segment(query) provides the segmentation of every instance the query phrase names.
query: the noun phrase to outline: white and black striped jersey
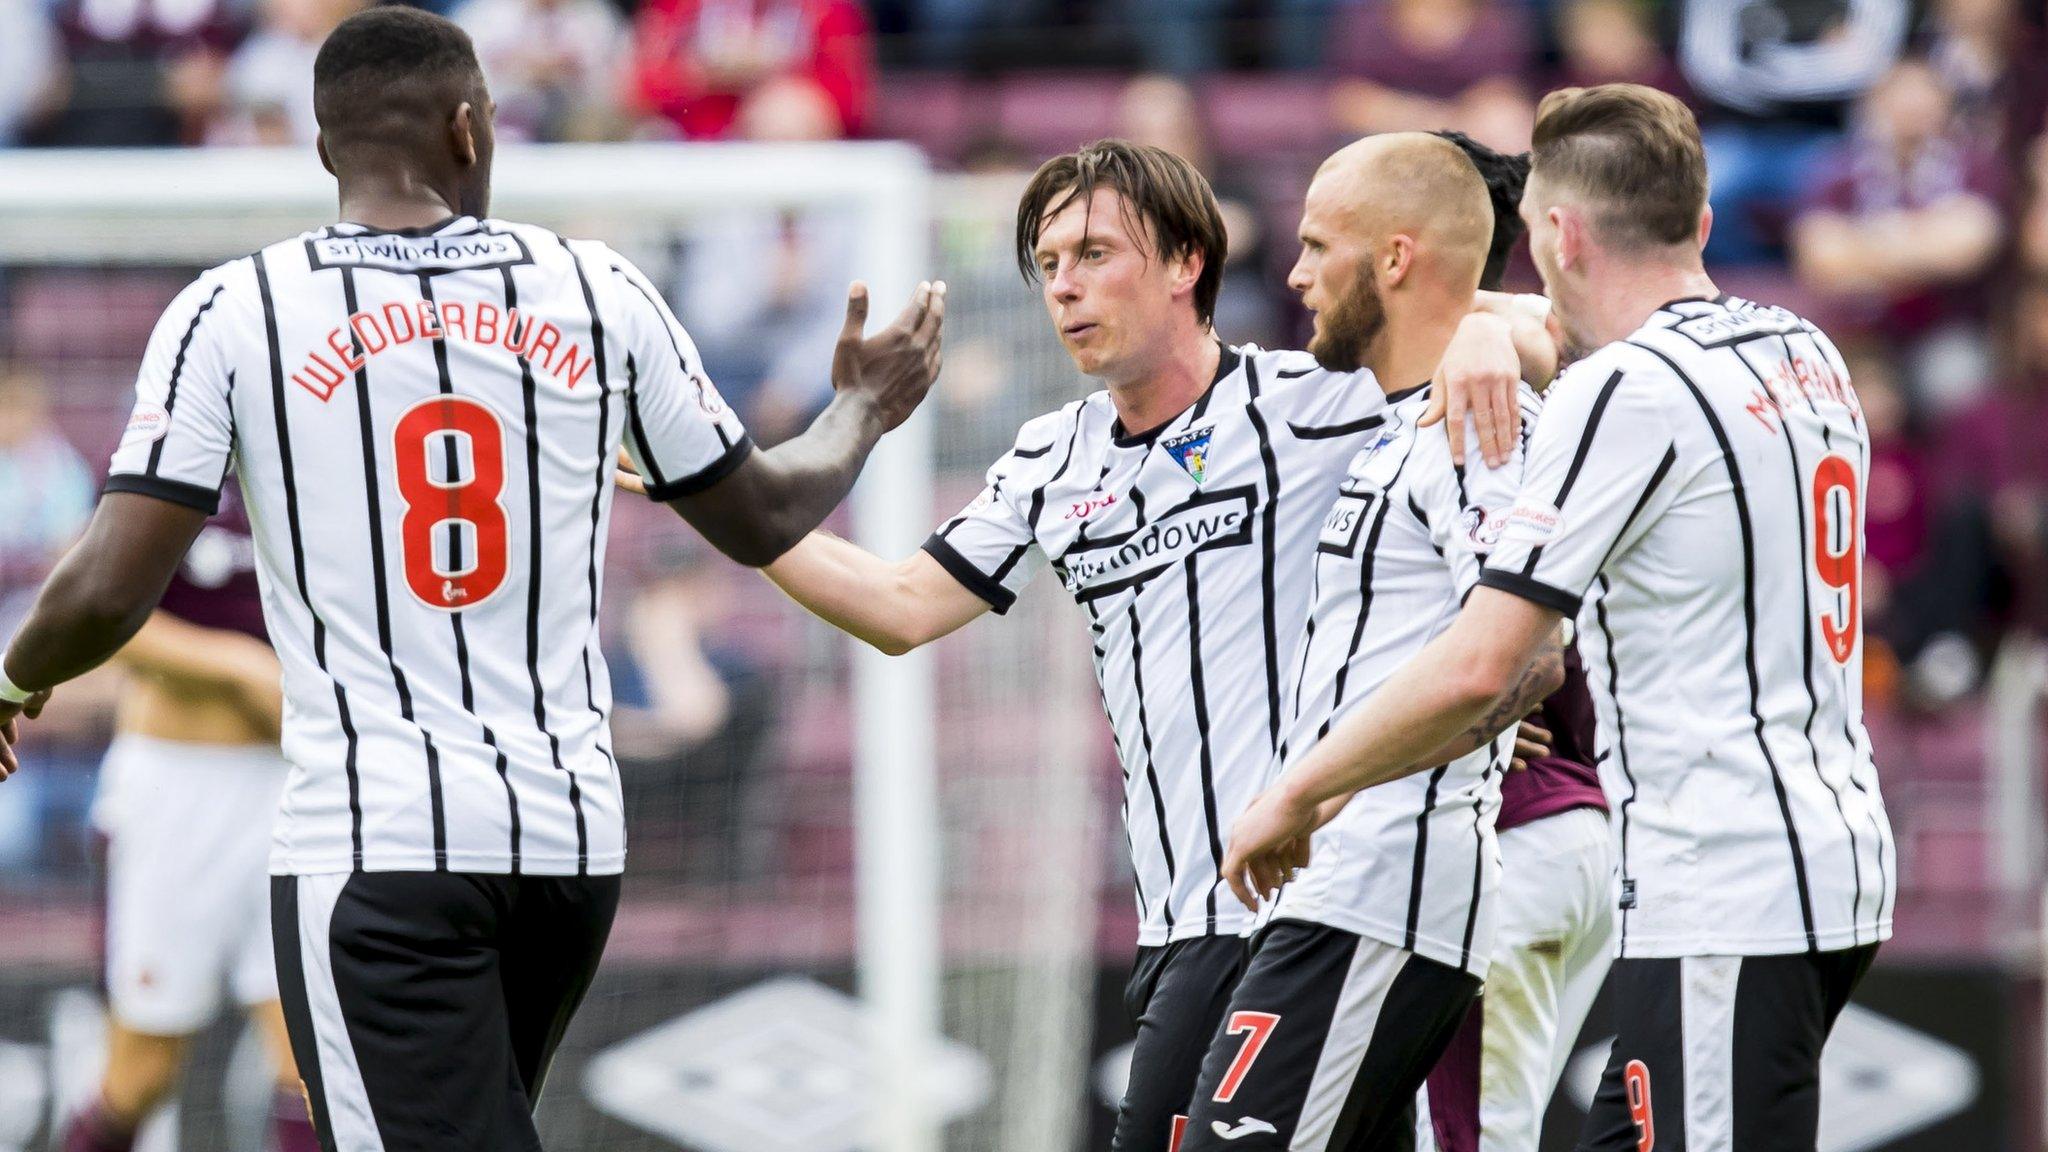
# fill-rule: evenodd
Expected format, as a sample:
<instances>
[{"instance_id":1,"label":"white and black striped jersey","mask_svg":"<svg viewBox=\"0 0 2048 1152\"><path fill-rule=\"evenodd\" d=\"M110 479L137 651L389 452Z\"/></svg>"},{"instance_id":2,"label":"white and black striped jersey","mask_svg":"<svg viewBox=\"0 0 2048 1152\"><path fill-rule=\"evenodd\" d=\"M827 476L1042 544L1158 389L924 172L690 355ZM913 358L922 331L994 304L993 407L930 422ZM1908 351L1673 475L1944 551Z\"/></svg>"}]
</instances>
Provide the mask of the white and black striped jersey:
<instances>
[{"instance_id":1,"label":"white and black striped jersey","mask_svg":"<svg viewBox=\"0 0 2048 1152\"><path fill-rule=\"evenodd\" d=\"M1427 387L1393 397L1385 425L1355 456L1323 523L1315 551L1312 603L1289 676L1288 717L1274 771L1282 774L1454 619L1517 495L1523 463L1521 442L1499 469L1487 466L1479 451L1476 425L1468 430L1468 461L1454 462L1444 428L1417 428L1429 400ZM1483 977L1491 950L1499 863L1494 823L1510 734L1492 745L1432 769L1357 792L1338 817L1313 834L1309 866L1281 892L1274 916L1316 922L1373 938ZM1539 399L1525 387L1521 397L1524 438L1536 425Z\"/></svg>"},{"instance_id":2,"label":"white and black striped jersey","mask_svg":"<svg viewBox=\"0 0 2048 1152\"><path fill-rule=\"evenodd\" d=\"M1383 420L1385 397L1370 373L1332 374L1303 352L1272 352L1248 346L1224 349L1216 380L1198 402L1157 430L1133 436L1121 428L1109 394L1102 391L1023 425L1014 448L994 463L981 496L928 540L925 548L957 579L1002 612L1047 560L1093 623L1095 668L1125 774L1125 819L1137 884L1141 946L1246 929L1253 917L1217 885L1223 844L1231 823L1257 793L1282 733L1284 668L1306 610L1315 537L1348 459Z\"/></svg>"},{"instance_id":3,"label":"white and black striped jersey","mask_svg":"<svg viewBox=\"0 0 2048 1152\"><path fill-rule=\"evenodd\" d=\"M108 490L142 493L211 511L228 469L237 472L254 531L267 627L285 669L284 753L293 767L275 833L273 872L436 869L543 874L612 874L623 868L623 814L607 729L610 692L597 626L615 454L622 440L662 498L708 486L740 464L751 443L704 376L690 340L640 272L602 244L565 240L533 226L461 217L434 228L388 233L345 224L302 235L206 272L171 303L146 349L129 427L112 461Z\"/></svg>"},{"instance_id":4,"label":"white and black striped jersey","mask_svg":"<svg viewBox=\"0 0 2048 1152\"><path fill-rule=\"evenodd\" d=\"M1889 937L1898 866L1862 714L1860 580L1869 445L1860 409L1839 353L1817 329L1786 310L1723 297L1670 303L1633 334L1571 367L1552 390L1531 445L1524 486L1481 582L1575 616L1599 717L1602 782L1614 806L1620 865L1622 956L1752 955L1849 948Z\"/></svg>"}]
</instances>

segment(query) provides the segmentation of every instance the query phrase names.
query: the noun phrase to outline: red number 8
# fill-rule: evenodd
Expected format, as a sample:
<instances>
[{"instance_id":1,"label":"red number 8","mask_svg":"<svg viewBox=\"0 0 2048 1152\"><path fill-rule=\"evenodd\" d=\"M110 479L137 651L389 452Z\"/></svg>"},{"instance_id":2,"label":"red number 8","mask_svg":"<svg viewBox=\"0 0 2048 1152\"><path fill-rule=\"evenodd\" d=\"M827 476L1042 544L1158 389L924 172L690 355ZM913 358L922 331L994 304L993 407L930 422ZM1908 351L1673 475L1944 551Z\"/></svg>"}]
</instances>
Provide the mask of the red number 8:
<instances>
[{"instance_id":1,"label":"red number 8","mask_svg":"<svg viewBox=\"0 0 2048 1152\"><path fill-rule=\"evenodd\" d=\"M471 398L440 394L417 403L402 414L394 432L396 478L405 510L400 533L406 582L414 596L430 607L452 611L478 607L502 586L508 566L508 520L500 501L505 483L504 435L502 425L490 409ZM450 568L441 569L433 551L436 532L461 525L471 545L471 556L450 559ZM437 479L431 465L436 457L448 463L446 479ZM461 468L461 442L468 442L468 467Z\"/></svg>"},{"instance_id":2,"label":"red number 8","mask_svg":"<svg viewBox=\"0 0 2048 1152\"><path fill-rule=\"evenodd\" d=\"M1846 594L1846 606L1840 602L1822 609L1819 625L1830 653L1837 664L1847 664L1855 650L1860 619L1860 596L1861 549L1856 472L1850 461L1838 454L1822 457L1815 469L1812 486L1813 556L1816 572L1823 583ZM1838 491L1841 509L1838 517L1835 505Z\"/></svg>"}]
</instances>

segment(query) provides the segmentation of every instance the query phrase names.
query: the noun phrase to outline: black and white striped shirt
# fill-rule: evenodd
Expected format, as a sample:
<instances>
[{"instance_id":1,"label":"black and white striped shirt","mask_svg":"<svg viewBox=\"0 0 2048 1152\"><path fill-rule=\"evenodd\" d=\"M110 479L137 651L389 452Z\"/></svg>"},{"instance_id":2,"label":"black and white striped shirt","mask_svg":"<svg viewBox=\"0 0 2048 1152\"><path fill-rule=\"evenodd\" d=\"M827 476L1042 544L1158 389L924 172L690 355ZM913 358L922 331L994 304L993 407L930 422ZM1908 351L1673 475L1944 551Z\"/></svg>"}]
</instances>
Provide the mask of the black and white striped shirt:
<instances>
[{"instance_id":1,"label":"black and white striped shirt","mask_svg":"<svg viewBox=\"0 0 2048 1152\"><path fill-rule=\"evenodd\" d=\"M1898 864L1862 717L1861 559L1870 442L1844 362L1823 333L1787 310L1727 298L1670 303L1633 334L1572 366L1552 389L1531 446L1524 486L1481 582L1574 615L1599 717L1601 770L1619 834L1621 945L1624 956L1751 955L1849 948L1889 937Z\"/></svg>"},{"instance_id":2,"label":"black and white striped shirt","mask_svg":"<svg viewBox=\"0 0 2048 1152\"><path fill-rule=\"evenodd\" d=\"M1355 456L1323 523L1316 549L1312 603L1290 673L1289 714L1275 773L1296 762L1434 637L1452 624L1518 492L1524 459L1520 442L1499 469L1484 464L1475 426L1469 429L1467 462L1454 463L1444 429L1417 427L1430 401L1426 387L1393 397L1385 425ZM1483 977L1491 951L1499 862L1494 826L1510 733L1491 746L1432 769L1359 791L1336 818L1313 835L1309 867L1283 889L1273 915L1325 924L1385 942ZM1540 401L1526 386L1520 395L1524 438L1536 427Z\"/></svg>"},{"instance_id":3,"label":"black and white striped shirt","mask_svg":"<svg viewBox=\"0 0 2048 1152\"><path fill-rule=\"evenodd\" d=\"M1229 825L1257 792L1282 735L1285 668L1306 611L1316 534L1347 462L1384 419L1385 399L1372 375L1326 373L1308 353L1225 348L1216 380L1196 405L1147 435L1126 435L1106 391L1024 424L1013 449L992 466L982 495L929 539L925 548L957 579L1002 611L1047 561L1091 619L1097 675L1124 769L1126 826L1137 884L1141 946L1246 929L1253 919L1216 881Z\"/></svg>"},{"instance_id":4,"label":"black and white striped shirt","mask_svg":"<svg viewBox=\"0 0 2048 1152\"><path fill-rule=\"evenodd\" d=\"M387 233L345 223L294 238L206 272L171 303L145 351L132 419L112 462L108 491L137 492L211 511L228 470L238 475L254 528L267 627L285 668L284 752L293 767L275 831L273 872L442 869L491 873L606 874L623 868L624 819L607 726L610 691L597 625L615 453L623 441L660 498L690 492L729 474L751 449L742 427L703 374L690 340L642 275L607 247L504 221L459 217L434 228Z\"/></svg>"}]
</instances>

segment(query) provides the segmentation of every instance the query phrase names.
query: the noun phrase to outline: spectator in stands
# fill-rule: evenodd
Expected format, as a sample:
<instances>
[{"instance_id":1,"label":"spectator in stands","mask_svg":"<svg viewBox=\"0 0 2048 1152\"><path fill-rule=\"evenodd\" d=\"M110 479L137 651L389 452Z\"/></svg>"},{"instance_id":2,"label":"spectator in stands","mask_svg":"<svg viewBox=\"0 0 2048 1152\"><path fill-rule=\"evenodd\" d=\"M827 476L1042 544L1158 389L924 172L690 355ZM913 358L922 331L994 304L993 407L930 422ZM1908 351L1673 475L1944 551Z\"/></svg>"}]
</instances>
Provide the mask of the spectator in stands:
<instances>
[{"instance_id":1,"label":"spectator in stands","mask_svg":"<svg viewBox=\"0 0 2048 1152\"><path fill-rule=\"evenodd\" d=\"M1272 347L1280 335L1280 304L1264 271L1263 230L1257 208L1257 189L1241 174L1222 169L1213 154L1210 135L1194 92L1183 81L1163 74L1134 77L1121 92L1114 135L1140 143L1159 147L1182 157L1208 178L1216 192L1226 228L1228 251L1223 287L1216 306L1216 327L1231 343L1251 342Z\"/></svg>"},{"instance_id":2,"label":"spectator in stands","mask_svg":"<svg viewBox=\"0 0 2048 1152\"><path fill-rule=\"evenodd\" d=\"M1916 402L1930 405L1936 414L1953 408L1990 374L1989 347L1981 332L1988 315L1987 275L2000 252L2005 230L2001 207L2007 180L1996 158L1953 129L1951 97L1932 68L1920 60L1896 64L1862 101L1856 133L1825 160L1792 229L1794 269L1804 285L1838 303L1847 321L1882 327L1893 339L1907 342L1909 379Z\"/></svg>"},{"instance_id":3,"label":"spectator in stands","mask_svg":"<svg viewBox=\"0 0 2048 1152\"><path fill-rule=\"evenodd\" d=\"M827 207L803 212L740 206L696 220L686 238L677 306L728 402L737 406L755 439L770 445L798 431L832 396L826 366L843 319L845 286L857 276L860 238L852 217ZM839 133L838 111L828 93L806 79L790 75L761 86L749 95L736 120L739 135L751 141L793 143L829 140Z\"/></svg>"},{"instance_id":4,"label":"spectator in stands","mask_svg":"<svg viewBox=\"0 0 2048 1152\"><path fill-rule=\"evenodd\" d=\"M1870 647L1865 672L1875 700L1897 699L1927 708L1948 704L1975 686L1982 665L1975 646L1986 618L1980 607L1991 597L1991 560L1982 508L1952 499L1942 484L1939 454L1931 445L1930 421L1912 409L1894 356L1881 340L1851 338L1840 346L1858 394L1870 442L1864 518L1865 563L1860 593Z\"/></svg>"},{"instance_id":5,"label":"spectator in stands","mask_svg":"<svg viewBox=\"0 0 2048 1152\"><path fill-rule=\"evenodd\" d=\"M1955 96L1959 128L1985 148L2000 149L2026 139L2041 128L2048 69L2043 67L2042 46L2036 30L2020 19L2015 0L1936 0L1929 13L1926 55Z\"/></svg>"},{"instance_id":6,"label":"spectator in stands","mask_svg":"<svg viewBox=\"0 0 2048 1152\"><path fill-rule=\"evenodd\" d=\"M11 635L45 576L81 531L91 513L96 496L94 477L82 458L51 422L42 380L26 368L0 358L0 492L8 492L17 506L0 520L0 638Z\"/></svg>"},{"instance_id":7,"label":"spectator in stands","mask_svg":"<svg viewBox=\"0 0 2048 1152\"><path fill-rule=\"evenodd\" d=\"M1556 8L1554 26L1560 57L1556 86L1592 86L1608 83L1633 83L1651 86L1684 98L1689 94L1682 75L1657 40L1650 10L1638 0L1567 0Z\"/></svg>"},{"instance_id":8,"label":"spectator in stands","mask_svg":"<svg viewBox=\"0 0 2048 1152\"><path fill-rule=\"evenodd\" d=\"M864 124L872 90L873 43L866 15L854 0L648 0L637 17L630 97L636 110L664 122L668 130L687 139L722 139L734 133L746 98L775 81L802 80L819 90L830 103L833 137L858 135Z\"/></svg>"},{"instance_id":9,"label":"spectator in stands","mask_svg":"<svg viewBox=\"0 0 2048 1152\"><path fill-rule=\"evenodd\" d=\"M1121 0L1121 18L1138 47L1139 60L1146 69L1177 75L1188 75L1218 70L1225 64L1226 30L1224 22L1231 9L1231 0Z\"/></svg>"},{"instance_id":10,"label":"spectator in stands","mask_svg":"<svg viewBox=\"0 0 2048 1152\"><path fill-rule=\"evenodd\" d=\"M1960 502L1983 510L2007 601L2000 614L2005 623L2048 637L2048 433L2048 314L2048 279L2036 273L2019 286L2012 305L2010 352L2002 383L1953 419L1943 444L1939 471Z\"/></svg>"},{"instance_id":11,"label":"spectator in stands","mask_svg":"<svg viewBox=\"0 0 2048 1152\"><path fill-rule=\"evenodd\" d=\"M343 19L367 6L368 0L262 0L260 23L232 54L227 68L225 112L208 133L209 142L224 144L311 145L318 133L310 76L320 44Z\"/></svg>"},{"instance_id":12,"label":"spectator in stands","mask_svg":"<svg viewBox=\"0 0 2048 1152\"><path fill-rule=\"evenodd\" d=\"M1333 112L1340 126L1357 133L1455 128L1498 150L1515 153L1527 149L1534 105L1521 79L1534 62L1535 36L1522 6L1501 0L1388 0L1344 8L1338 15L1332 35L1331 64L1344 79L1333 92Z\"/></svg>"},{"instance_id":13,"label":"spectator in stands","mask_svg":"<svg viewBox=\"0 0 2048 1152\"><path fill-rule=\"evenodd\" d=\"M0 0L0 148L16 143L26 127L47 115L54 93L53 86L59 74L59 43L41 0Z\"/></svg>"},{"instance_id":14,"label":"spectator in stands","mask_svg":"<svg viewBox=\"0 0 2048 1152\"><path fill-rule=\"evenodd\" d=\"M1708 152L1714 225L1706 255L1710 264L1754 264L1777 258L1777 226L1809 181L1809 172L1841 130L1849 103L1876 81L1899 56L1909 31L1909 0L1863 0L1848 4L1817 4L1804 0L1684 0L1679 46L1679 67L1701 107L1704 143Z\"/></svg>"},{"instance_id":15,"label":"spectator in stands","mask_svg":"<svg viewBox=\"0 0 2048 1152\"><path fill-rule=\"evenodd\" d=\"M617 135L616 62L625 57L628 44L625 25L617 7L606 0L467 0L453 16L473 38L497 105L495 131L504 139L551 142L612 138Z\"/></svg>"},{"instance_id":16,"label":"spectator in stands","mask_svg":"<svg viewBox=\"0 0 2048 1152\"><path fill-rule=\"evenodd\" d=\"M246 16L235 0L55 0L51 9L59 31L65 65L60 74L58 110L30 136L33 142L75 146L146 146L197 142L224 103L226 57L246 32Z\"/></svg>"},{"instance_id":17,"label":"spectator in stands","mask_svg":"<svg viewBox=\"0 0 2048 1152\"><path fill-rule=\"evenodd\" d=\"M2024 151L2024 167L2022 182L2027 191L2027 205L2019 223L2019 253L2022 266L2031 274L2048 273L2048 132L2029 142Z\"/></svg>"}]
</instances>

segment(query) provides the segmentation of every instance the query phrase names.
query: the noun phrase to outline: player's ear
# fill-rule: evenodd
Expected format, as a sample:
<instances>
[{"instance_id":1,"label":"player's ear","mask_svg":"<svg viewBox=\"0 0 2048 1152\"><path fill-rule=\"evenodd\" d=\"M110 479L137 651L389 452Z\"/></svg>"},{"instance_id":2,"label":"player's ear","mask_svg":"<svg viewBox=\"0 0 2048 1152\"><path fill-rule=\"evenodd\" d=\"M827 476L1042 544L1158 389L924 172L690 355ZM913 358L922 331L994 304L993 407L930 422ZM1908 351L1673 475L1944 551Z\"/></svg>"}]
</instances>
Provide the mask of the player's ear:
<instances>
[{"instance_id":1,"label":"player's ear","mask_svg":"<svg viewBox=\"0 0 2048 1152\"><path fill-rule=\"evenodd\" d=\"M1382 284L1384 288L1395 288L1404 282L1414 263L1416 248L1414 238L1404 234L1395 234L1389 238L1387 245L1379 261Z\"/></svg>"},{"instance_id":2,"label":"player's ear","mask_svg":"<svg viewBox=\"0 0 2048 1152\"><path fill-rule=\"evenodd\" d=\"M1711 234L1713 219L1713 212L1710 204L1703 207L1697 230L1697 244L1703 250L1707 244Z\"/></svg>"},{"instance_id":3,"label":"player's ear","mask_svg":"<svg viewBox=\"0 0 2048 1152\"><path fill-rule=\"evenodd\" d=\"M452 152L459 163L465 168L474 166L478 161L478 150L475 129L474 107L469 101L458 104L450 123L450 141Z\"/></svg>"},{"instance_id":4,"label":"player's ear","mask_svg":"<svg viewBox=\"0 0 2048 1152\"><path fill-rule=\"evenodd\" d=\"M337 175L324 138L324 133L320 133L316 135L316 151L323 167L330 175Z\"/></svg>"},{"instance_id":5,"label":"player's ear","mask_svg":"<svg viewBox=\"0 0 2048 1152\"><path fill-rule=\"evenodd\" d=\"M1578 267L1582 262L1587 238L1583 226L1583 221L1578 214L1554 205L1549 211L1550 220L1554 228L1556 250L1554 254L1557 266L1561 269Z\"/></svg>"}]
</instances>

